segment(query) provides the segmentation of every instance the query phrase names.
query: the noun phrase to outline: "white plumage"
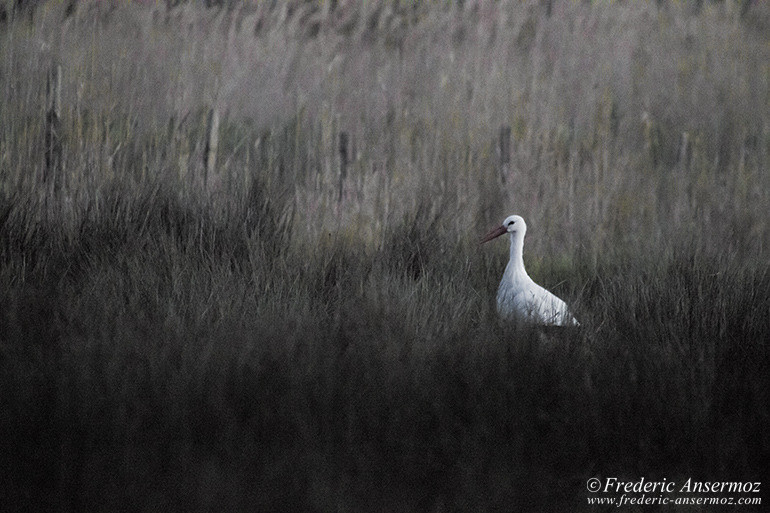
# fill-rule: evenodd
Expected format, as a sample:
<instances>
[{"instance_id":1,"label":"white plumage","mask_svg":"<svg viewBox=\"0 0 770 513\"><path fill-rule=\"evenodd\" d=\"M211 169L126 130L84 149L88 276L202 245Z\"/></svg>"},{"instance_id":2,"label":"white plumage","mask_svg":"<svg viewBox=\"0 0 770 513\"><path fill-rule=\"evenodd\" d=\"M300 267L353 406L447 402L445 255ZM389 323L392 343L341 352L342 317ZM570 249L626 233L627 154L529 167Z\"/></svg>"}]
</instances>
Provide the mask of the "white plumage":
<instances>
[{"instance_id":1,"label":"white plumage","mask_svg":"<svg viewBox=\"0 0 770 513\"><path fill-rule=\"evenodd\" d=\"M510 233L510 259L507 265L498 289L497 298L497 308L500 315L505 318L516 318L537 324L563 326L575 326L579 325L567 306L562 300L534 282L526 272L523 260L523 244L526 231L526 224L523 218L517 215L513 215L506 218L501 226L490 232L480 243L484 243L506 233Z\"/></svg>"}]
</instances>

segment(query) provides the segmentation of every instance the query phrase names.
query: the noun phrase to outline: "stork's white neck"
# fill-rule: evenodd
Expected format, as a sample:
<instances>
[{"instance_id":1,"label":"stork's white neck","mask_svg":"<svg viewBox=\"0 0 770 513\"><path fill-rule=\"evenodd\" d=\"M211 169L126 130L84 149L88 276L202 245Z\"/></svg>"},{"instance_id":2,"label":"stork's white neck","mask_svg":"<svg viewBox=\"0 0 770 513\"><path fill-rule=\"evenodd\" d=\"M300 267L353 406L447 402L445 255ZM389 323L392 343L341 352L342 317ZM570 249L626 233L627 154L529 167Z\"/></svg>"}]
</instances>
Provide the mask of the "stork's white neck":
<instances>
[{"instance_id":1,"label":"stork's white neck","mask_svg":"<svg viewBox=\"0 0 770 513\"><path fill-rule=\"evenodd\" d=\"M523 259L523 253L524 233L521 231L517 231L510 234L510 259L506 271L515 274L521 274L526 275Z\"/></svg>"}]
</instances>

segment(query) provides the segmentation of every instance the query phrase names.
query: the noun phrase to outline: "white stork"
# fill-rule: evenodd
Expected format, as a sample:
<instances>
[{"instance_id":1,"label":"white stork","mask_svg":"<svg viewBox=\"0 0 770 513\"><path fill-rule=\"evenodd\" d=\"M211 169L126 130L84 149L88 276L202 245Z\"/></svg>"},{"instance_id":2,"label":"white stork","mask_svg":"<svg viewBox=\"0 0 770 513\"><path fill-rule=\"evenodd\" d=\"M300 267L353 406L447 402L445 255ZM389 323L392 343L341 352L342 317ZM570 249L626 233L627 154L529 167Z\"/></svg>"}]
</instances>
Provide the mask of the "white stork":
<instances>
[{"instance_id":1,"label":"white stork","mask_svg":"<svg viewBox=\"0 0 770 513\"><path fill-rule=\"evenodd\" d=\"M534 282L526 272L523 260L523 244L527 227L523 218L517 215L511 215L504 220L501 226L493 230L481 240L482 244L506 233L510 233L510 259L507 265L498 289L497 298L497 309L500 316L507 319L516 318L532 323L556 326L578 326L579 322L574 318L566 304L562 300Z\"/></svg>"}]
</instances>

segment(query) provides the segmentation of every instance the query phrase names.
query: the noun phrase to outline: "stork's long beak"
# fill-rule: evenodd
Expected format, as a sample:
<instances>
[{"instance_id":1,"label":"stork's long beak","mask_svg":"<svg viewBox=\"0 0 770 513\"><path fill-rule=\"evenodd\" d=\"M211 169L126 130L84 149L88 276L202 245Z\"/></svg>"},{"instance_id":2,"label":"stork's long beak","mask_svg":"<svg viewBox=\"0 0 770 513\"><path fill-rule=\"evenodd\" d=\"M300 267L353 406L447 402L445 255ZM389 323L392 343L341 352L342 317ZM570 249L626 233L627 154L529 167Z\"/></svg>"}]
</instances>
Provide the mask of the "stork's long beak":
<instances>
[{"instance_id":1,"label":"stork's long beak","mask_svg":"<svg viewBox=\"0 0 770 513\"><path fill-rule=\"evenodd\" d=\"M507 229L505 226L501 225L488 233L479 243L482 244L487 242L506 233Z\"/></svg>"}]
</instances>

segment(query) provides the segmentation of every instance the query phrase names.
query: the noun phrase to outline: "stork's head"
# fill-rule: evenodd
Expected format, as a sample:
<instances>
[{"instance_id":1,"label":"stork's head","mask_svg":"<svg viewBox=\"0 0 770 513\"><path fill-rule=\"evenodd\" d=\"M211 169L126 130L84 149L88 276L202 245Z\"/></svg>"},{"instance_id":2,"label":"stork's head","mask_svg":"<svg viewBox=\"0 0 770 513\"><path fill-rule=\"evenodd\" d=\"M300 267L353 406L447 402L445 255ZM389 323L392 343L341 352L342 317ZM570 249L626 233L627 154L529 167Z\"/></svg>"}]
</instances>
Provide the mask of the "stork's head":
<instances>
[{"instance_id":1,"label":"stork's head","mask_svg":"<svg viewBox=\"0 0 770 513\"><path fill-rule=\"evenodd\" d=\"M511 215L504 220L501 226L494 229L490 232L481 240L480 245L506 233L519 234L522 238L526 231L526 224L523 218L517 215Z\"/></svg>"}]
</instances>

